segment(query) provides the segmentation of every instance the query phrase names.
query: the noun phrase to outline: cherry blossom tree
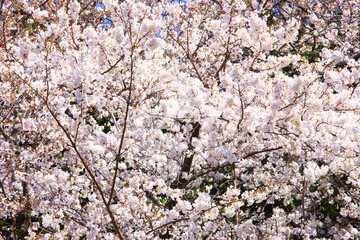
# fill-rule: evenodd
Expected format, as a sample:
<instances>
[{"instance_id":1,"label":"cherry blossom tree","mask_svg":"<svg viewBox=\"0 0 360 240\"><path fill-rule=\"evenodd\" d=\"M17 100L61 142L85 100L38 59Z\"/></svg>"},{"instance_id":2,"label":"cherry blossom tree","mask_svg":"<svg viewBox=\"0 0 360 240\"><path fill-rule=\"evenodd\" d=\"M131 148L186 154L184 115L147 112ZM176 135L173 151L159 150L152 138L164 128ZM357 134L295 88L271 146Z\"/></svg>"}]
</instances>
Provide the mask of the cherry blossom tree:
<instances>
[{"instance_id":1,"label":"cherry blossom tree","mask_svg":"<svg viewBox=\"0 0 360 240\"><path fill-rule=\"evenodd\" d=\"M358 1L287 0L195 0L189 1L103 0L101 9L96 8L101 1L3 1L0 6L1 27L0 68L0 153L0 231L5 239L298 239L352 239L360 237L359 185L360 97L358 86L360 77L359 21L360 5Z\"/></svg>"}]
</instances>

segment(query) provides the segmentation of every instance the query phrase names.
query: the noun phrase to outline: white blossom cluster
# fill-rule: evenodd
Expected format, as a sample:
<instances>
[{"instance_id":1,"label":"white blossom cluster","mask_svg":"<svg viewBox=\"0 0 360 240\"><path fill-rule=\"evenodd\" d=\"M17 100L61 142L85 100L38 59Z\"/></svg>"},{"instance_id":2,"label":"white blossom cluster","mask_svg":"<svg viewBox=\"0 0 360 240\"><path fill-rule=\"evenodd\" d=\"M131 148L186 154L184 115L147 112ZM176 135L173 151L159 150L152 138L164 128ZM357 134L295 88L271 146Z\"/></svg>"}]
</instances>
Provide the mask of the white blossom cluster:
<instances>
[{"instance_id":1,"label":"white blossom cluster","mask_svg":"<svg viewBox=\"0 0 360 240\"><path fill-rule=\"evenodd\" d=\"M43 4L32 1L2 1L0 15L4 21L0 39L0 233L6 239L354 239L360 238L360 71L359 23L360 3L356 0L313 1L203 0L182 1L102 0L103 11L96 11L91 1L47 1ZM111 24L104 25L103 18L111 19Z\"/></svg>"}]
</instances>

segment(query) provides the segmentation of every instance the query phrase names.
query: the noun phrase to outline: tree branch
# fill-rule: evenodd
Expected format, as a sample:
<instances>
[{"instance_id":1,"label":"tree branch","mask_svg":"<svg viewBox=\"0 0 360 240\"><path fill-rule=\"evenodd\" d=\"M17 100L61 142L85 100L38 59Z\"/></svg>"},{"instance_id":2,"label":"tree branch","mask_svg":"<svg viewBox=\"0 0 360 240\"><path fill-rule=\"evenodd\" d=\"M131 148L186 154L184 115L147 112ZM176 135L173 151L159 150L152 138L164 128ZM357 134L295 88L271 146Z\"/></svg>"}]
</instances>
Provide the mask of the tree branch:
<instances>
[{"instance_id":1,"label":"tree branch","mask_svg":"<svg viewBox=\"0 0 360 240\"><path fill-rule=\"evenodd\" d=\"M193 181L200 177L201 177L211 172L216 171L221 169L232 165L234 163L225 163L216 167L210 168L211 169L199 173L195 175L189 179L184 183L184 188ZM241 158L242 159L246 159L250 157L254 156L261 153L274 151L282 149L282 147L275 147L277 148L262 149L264 150L255 151L248 154Z\"/></svg>"},{"instance_id":2,"label":"tree branch","mask_svg":"<svg viewBox=\"0 0 360 240\"><path fill-rule=\"evenodd\" d=\"M100 74L103 75L109 72L116 67L119 62L125 58L125 55L122 55L116 62L114 65L110 65L110 68L105 71Z\"/></svg>"}]
</instances>

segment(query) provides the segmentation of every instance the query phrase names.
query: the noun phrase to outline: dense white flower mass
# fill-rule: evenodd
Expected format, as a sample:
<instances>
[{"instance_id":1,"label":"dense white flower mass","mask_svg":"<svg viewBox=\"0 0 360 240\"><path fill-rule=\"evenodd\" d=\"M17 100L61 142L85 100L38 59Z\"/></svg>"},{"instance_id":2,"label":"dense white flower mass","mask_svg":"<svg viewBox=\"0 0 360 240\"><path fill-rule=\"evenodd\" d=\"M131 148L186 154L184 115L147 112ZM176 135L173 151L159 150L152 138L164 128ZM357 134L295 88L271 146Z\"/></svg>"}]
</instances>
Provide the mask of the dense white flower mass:
<instances>
[{"instance_id":1,"label":"dense white flower mass","mask_svg":"<svg viewBox=\"0 0 360 240\"><path fill-rule=\"evenodd\" d=\"M131 0L81 1L2 1L0 8L1 25L0 46L0 235L7 239L360 239L360 55L359 38L360 2L355 0L313 1L210 0L165 1Z\"/></svg>"}]
</instances>

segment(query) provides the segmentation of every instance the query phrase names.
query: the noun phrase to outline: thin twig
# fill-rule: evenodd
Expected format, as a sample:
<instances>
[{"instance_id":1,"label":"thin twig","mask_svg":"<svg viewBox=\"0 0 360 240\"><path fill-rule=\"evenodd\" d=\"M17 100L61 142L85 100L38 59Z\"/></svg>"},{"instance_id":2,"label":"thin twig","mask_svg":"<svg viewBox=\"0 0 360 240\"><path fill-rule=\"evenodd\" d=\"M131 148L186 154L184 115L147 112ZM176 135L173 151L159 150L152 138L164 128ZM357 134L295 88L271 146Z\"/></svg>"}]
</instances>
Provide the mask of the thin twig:
<instances>
[{"instance_id":1,"label":"thin twig","mask_svg":"<svg viewBox=\"0 0 360 240\"><path fill-rule=\"evenodd\" d=\"M190 183L198 178L203 176L211 172L216 171L229 166L234 163L229 163L229 162L220 165L216 167L210 168L210 169L199 173L190 178L184 185L184 188ZM248 154L241 158L242 159L246 159L253 156L261 153L274 151L282 149L283 147L280 146L280 147L264 149L262 150L252 152Z\"/></svg>"},{"instance_id":2,"label":"thin twig","mask_svg":"<svg viewBox=\"0 0 360 240\"><path fill-rule=\"evenodd\" d=\"M178 222L190 220L190 218L181 218L183 219L178 219L171 221L156 228L152 230L147 232L146 234L149 234L155 231L167 226Z\"/></svg>"},{"instance_id":3,"label":"thin twig","mask_svg":"<svg viewBox=\"0 0 360 240\"><path fill-rule=\"evenodd\" d=\"M132 91L132 87L134 78L134 54L135 46L131 43L132 46L130 56L130 77L129 92L127 100L125 113L123 130L122 133L120 142L117 155L116 156L116 163L114 176L112 181L111 190L107 205L110 206L113 196L115 188L117 175L118 173L118 168L120 160L121 157L120 157L124 142L126 129L127 125L127 121L129 113L130 103ZM130 28L130 42L132 43L131 33L131 25Z\"/></svg>"},{"instance_id":4,"label":"thin twig","mask_svg":"<svg viewBox=\"0 0 360 240\"><path fill-rule=\"evenodd\" d=\"M169 33L169 37L176 42L185 53L188 59L193 67L195 71L197 76L202 83L205 84L203 81L202 77L197 68L195 63L192 58L189 51L177 40L170 34Z\"/></svg>"},{"instance_id":5,"label":"thin twig","mask_svg":"<svg viewBox=\"0 0 360 240\"><path fill-rule=\"evenodd\" d=\"M105 71L100 74L103 75L109 72L116 67L119 62L125 58L125 55L122 55L117 61L114 65L110 65L110 68Z\"/></svg>"}]
</instances>

